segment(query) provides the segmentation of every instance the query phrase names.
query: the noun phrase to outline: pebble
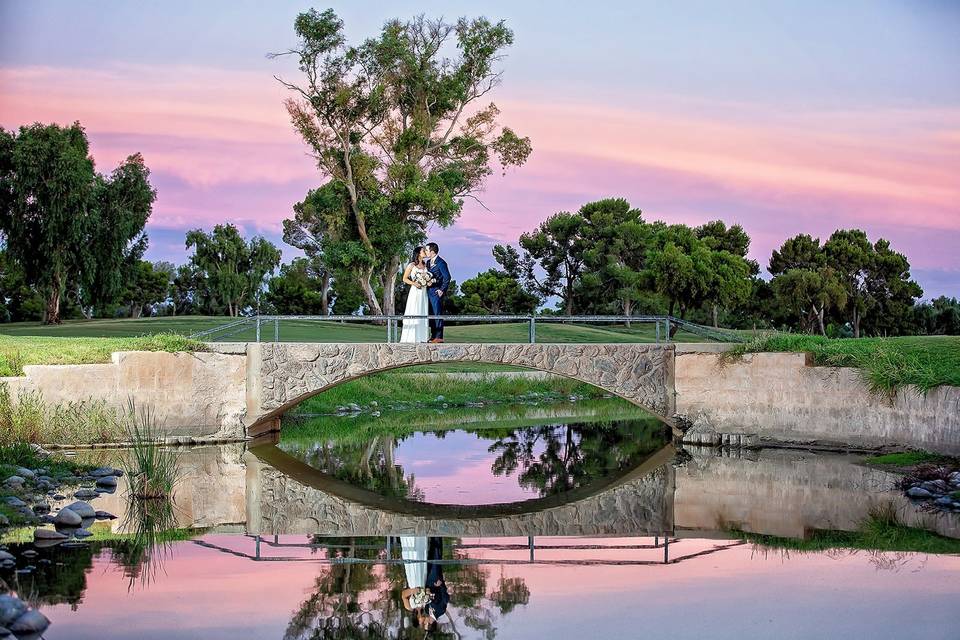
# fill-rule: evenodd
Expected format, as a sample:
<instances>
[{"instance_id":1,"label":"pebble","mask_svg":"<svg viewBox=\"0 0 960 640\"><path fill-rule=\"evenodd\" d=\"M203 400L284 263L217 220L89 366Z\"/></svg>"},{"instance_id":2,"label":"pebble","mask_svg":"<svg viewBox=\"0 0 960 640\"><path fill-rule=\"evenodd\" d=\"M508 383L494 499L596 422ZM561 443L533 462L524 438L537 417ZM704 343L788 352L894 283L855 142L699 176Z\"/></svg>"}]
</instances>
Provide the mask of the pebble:
<instances>
[{"instance_id":1,"label":"pebble","mask_svg":"<svg viewBox=\"0 0 960 640\"><path fill-rule=\"evenodd\" d=\"M38 553L35 550L29 549L22 552L21 555L25 558L31 559L37 557Z\"/></svg>"},{"instance_id":2,"label":"pebble","mask_svg":"<svg viewBox=\"0 0 960 640\"><path fill-rule=\"evenodd\" d=\"M82 516L69 508L62 508L56 515L54 519L55 524L68 527L79 527L82 523Z\"/></svg>"}]
</instances>

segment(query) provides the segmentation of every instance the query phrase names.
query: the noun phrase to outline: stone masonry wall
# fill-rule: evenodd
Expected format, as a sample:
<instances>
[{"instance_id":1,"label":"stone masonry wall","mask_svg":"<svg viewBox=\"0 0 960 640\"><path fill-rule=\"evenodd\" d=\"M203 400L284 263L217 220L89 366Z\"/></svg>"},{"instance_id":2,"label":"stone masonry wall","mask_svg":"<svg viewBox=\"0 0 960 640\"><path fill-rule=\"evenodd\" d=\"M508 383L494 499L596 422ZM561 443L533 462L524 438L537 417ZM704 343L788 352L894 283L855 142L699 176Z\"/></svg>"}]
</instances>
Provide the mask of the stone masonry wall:
<instances>
[{"instance_id":1,"label":"stone masonry wall","mask_svg":"<svg viewBox=\"0 0 960 640\"><path fill-rule=\"evenodd\" d=\"M23 392L40 392L47 403L56 404L98 399L122 411L127 409L129 399L134 400L137 407L149 407L153 412L164 435L198 437L243 438L245 434L244 421L245 408L246 356L215 353L118 352L113 354L110 364L25 366L25 376L0 378L0 382L6 383L14 401Z\"/></svg>"},{"instance_id":2,"label":"stone masonry wall","mask_svg":"<svg viewBox=\"0 0 960 640\"><path fill-rule=\"evenodd\" d=\"M718 433L757 434L761 439L795 443L809 442L868 448L890 445L912 447L949 454L960 454L960 388L943 386L922 395L912 388L902 389L891 400L871 394L857 369L809 366L806 355L801 353L771 353L747 354L741 361L723 364L714 353L678 353L676 361L676 411L692 422L705 423Z\"/></svg>"}]
</instances>

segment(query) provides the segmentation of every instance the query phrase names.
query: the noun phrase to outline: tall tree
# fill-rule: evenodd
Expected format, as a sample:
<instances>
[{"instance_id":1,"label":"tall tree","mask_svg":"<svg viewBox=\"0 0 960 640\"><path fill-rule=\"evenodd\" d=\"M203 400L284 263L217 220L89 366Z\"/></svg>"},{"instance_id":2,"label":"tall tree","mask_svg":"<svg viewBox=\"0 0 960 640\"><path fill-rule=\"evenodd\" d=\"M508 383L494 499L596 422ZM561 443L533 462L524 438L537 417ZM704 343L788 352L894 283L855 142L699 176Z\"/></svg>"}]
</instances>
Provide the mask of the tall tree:
<instances>
[{"instance_id":1,"label":"tall tree","mask_svg":"<svg viewBox=\"0 0 960 640\"><path fill-rule=\"evenodd\" d=\"M822 266L817 268L790 268L774 277L771 283L779 307L789 312L797 319L799 327L805 332L826 335L825 315L828 310L845 306L847 293L835 271L831 267Z\"/></svg>"},{"instance_id":2,"label":"tall tree","mask_svg":"<svg viewBox=\"0 0 960 640\"><path fill-rule=\"evenodd\" d=\"M585 204L579 211L585 222L581 232L585 272L581 278L581 292L577 297L585 308L597 308L597 301L612 299L617 301L618 311L627 316L632 315L635 304L641 301L646 293L645 271L647 253L654 227L643 222L641 210L631 208L628 202L621 198L612 198Z\"/></svg>"},{"instance_id":3,"label":"tall tree","mask_svg":"<svg viewBox=\"0 0 960 640\"><path fill-rule=\"evenodd\" d=\"M867 283L874 259L874 249L863 230L838 230L833 233L823 247L827 263L836 270L846 293L846 317L851 323L854 337L860 338L861 333L861 321L864 314L868 312L873 303L868 290Z\"/></svg>"},{"instance_id":4,"label":"tall tree","mask_svg":"<svg viewBox=\"0 0 960 640\"><path fill-rule=\"evenodd\" d=\"M537 297L524 290L516 279L505 272L495 269L489 269L473 278L465 280L461 287L464 312L470 314L491 315L504 314L530 314L535 310L540 301Z\"/></svg>"},{"instance_id":5,"label":"tall tree","mask_svg":"<svg viewBox=\"0 0 960 640\"><path fill-rule=\"evenodd\" d=\"M123 291L127 280L138 277L139 263L147 247L148 239L144 229L157 194L149 182L150 173L140 153L129 157L107 177L97 176L93 190L84 250L80 254L83 263L79 266L80 302L86 313L92 314L93 308L114 302Z\"/></svg>"},{"instance_id":6,"label":"tall tree","mask_svg":"<svg viewBox=\"0 0 960 640\"><path fill-rule=\"evenodd\" d=\"M647 258L647 277L653 289L668 300L668 312L672 317L678 307L681 318L685 318L688 311L700 306L706 298L710 288L714 283L712 256L709 248L694 232L689 226L679 225L661 225L654 236ZM676 332L676 327L671 327L671 335Z\"/></svg>"},{"instance_id":7,"label":"tall tree","mask_svg":"<svg viewBox=\"0 0 960 640\"><path fill-rule=\"evenodd\" d=\"M314 261L305 257L297 257L289 264L282 265L278 276L270 278L265 299L275 308L278 313L296 315L329 315L328 291L329 287L323 280L328 277L326 272L317 272L314 268Z\"/></svg>"},{"instance_id":8,"label":"tall tree","mask_svg":"<svg viewBox=\"0 0 960 640\"><path fill-rule=\"evenodd\" d=\"M191 263L204 273L209 290L225 306L229 316L236 316L248 305L255 302L263 287L265 277L274 272L280 261L281 253L272 243L261 237L254 237L247 244L233 224L216 225L212 233L206 233L199 229L188 232L186 236L186 249L194 248L195 252L191 257Z\"/></svg>"},{"instance_id":9,"label":"tall tree","mask_svg":"<svg viewBox=\"0 0 960 640\"><path fill-rule=\"evenodd\" d=\"M325 206L322 190L311 190L304 200L294 205L294 218L283 220L283 241L288 244L303 251L310 262L309 267L303 266L316 276L311 282L317 286L316 294L321 298L316 306L319 314L328 315L330 307L329 299L333 273L325 254L325 246L329 246L335 235L335 226L343 217L337 214L330 216L329 206ZM335 207L343 202L341 197L335 197L334 202Z\"/></svg>"},{"instance_id":10,"label":"tall tree","mask_svg":"<svg viewBox=\"0 0 960 640\"><path fill-rule=\"evenodd\" d=\"M168 274L164 271L155 269L153 264L148 261L140 260L136 264L132 272L128 277L125 289L122 293L122 299L129 308L131 318L137 318L141 317L144 307L158 304L166 300L168 293Z\"/></svg>"},{"instance_id":11,"label":"tall tree","mask_svg":"<svg viewBox=\"0 0 960 640\"><path fill-rule=\"evenodd\" d=\"M715 284L708 293L707 300L711 307L713 327L718 327L718 313L720 308L730 308L746 302L752 288L749 279L759 274L759 264L755 261L747 259L750 243L749 235L737 224L727 227L723 221L715 220L695 228L695 234L712 250L715 267ZM747 273L742 273L745 268Z\"/></svg>"},{"instance_id":12,"label":"tall tree","mask_svg":"<svg viewBox=\"0 0 960 640\"><path fill-rule=\"evenodd\" d=\"M78 266L78 259L89 228L89 211L94 183L94 167L85 133L79 122L69 127L37 124L20 128L18 134L0 129L0 230L5 235L8 254L21 265L26 281L40 290L46 301L45 322L59 324L61 300L71 274Z\"/></svg>"},{"instance_id":13,"label":"tall tree","mask_svg":"<svg viewBox=\"0 0 960 640\"><path fill-rule=\"evenodd\" d=\"M559 296L565 315L573 315L576 287L583 272L584 258L584 245L582 233L585 221L582 215L566 212L559 212L546 219L534 231L521 234L519 243L524 252L522 259L514 248L501 245L494 247L494 256L508 274L524 282L527 289L542 299Z\"/></svg>"},{"instance_id":14,"label":"tall tree","mask_svg":"<svg viewBox=\"0 0 960 640\"><path fill-rule=\"evenodd\" d=\"M499 111L493 103L483 107L478 102L500 83L501 73L496 67L514 36L503 22L493 23L484 18L450 23L421 16L405 22L394 20L387 22L378 36L357 45L347 45L341 20L330 9L300 13L294 24L299 45L278 55L294 56L305 79L299 83L280 80L296 96L285 103L294 126L312 150L322 176L339 185L342 204L329 210L339 212L336 240L349 245L340 252L352 256L353 270L373 313L395 313L395 283L406 247L421 238L428 223L449 226L459 216L465 198L476 198L490 172L494 155L503 167L523 165L530 153L530 141L498 123ZM446 57L449 50L456 50L457 56ZM382 300L375 295L379 284Z\"/></svg>"},{"instance_id":15,"label":"tall tree","mask_svg":"<svg viewBox=\"0 0 960 640\"><path fill-rule=\"evenodd\" d=\"M911 278L909 262L904 255L891 249L889 241L881 238L874 245L874 254L866 282L866 289L871 301L872 310L869 316L863 320L867 331L875 335L897 335L909 332L912 327L912 309L916 300L923 295L923 289Z\"/></svg>"}]
</instances>

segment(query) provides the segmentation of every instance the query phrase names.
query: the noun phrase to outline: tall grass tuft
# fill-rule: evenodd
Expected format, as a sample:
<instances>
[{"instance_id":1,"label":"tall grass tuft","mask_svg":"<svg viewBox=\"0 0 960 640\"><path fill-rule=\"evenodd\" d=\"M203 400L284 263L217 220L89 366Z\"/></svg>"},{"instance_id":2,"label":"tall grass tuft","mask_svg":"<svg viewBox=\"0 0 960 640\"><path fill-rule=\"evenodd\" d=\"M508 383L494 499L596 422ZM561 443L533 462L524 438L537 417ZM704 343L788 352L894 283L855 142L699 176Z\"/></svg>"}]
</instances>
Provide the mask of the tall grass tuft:
<instances>
[{"instance_id":1,"label":"tall grass tuft","mask_svg":"<svg viewBox=\"0 0 960 640\"><path fill-rule=\"evenodd\" d=\"M156 417L150 407L138 407L131 401L128 406L126 421L126 437L131 446L132 458L132 468L128 469L130 480L130 490L133 497L142 500L171 498L175 486L179 479L180 470L179 466L180 452L174 448L162 446Z\"/></svg>"},{"instance_id":2,"label":"tall grass tuft","mask_svg":"<svg viewBox=\"0 0 960 640\"><path fill-rule=\"evenodd\" d=\"M103 401L94 399L58 404L47 403L40 392L34 391L21 391L14 402L7 383L0 383L0 445L21 442L40 444L89 444L101 442L118 442L124 434L123 419L119 412L109 406Z\"/></svg>"}]
</instances>

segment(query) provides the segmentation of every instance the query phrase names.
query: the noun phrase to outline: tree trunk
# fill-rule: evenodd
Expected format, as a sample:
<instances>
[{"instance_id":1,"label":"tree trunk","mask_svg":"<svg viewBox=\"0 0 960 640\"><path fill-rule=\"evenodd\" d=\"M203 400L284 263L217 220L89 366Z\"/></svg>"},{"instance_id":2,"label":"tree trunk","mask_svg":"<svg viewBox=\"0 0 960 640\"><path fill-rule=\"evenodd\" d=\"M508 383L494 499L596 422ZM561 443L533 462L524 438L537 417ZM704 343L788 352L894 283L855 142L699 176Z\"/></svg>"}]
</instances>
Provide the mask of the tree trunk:
<instances>
[{"instance_id":1,"label":"tree trunk","mask_svg":"<svg viewBox=\"0 0 960 640\"><path fill-rule=\"evenodd\" d=\"M384 272L383 281L383 313L386 315L394 315L396 312L396 289L395 285L396 281L396 277L400 267L400 258L394 255L390 260Z\"/></svg>"},{"instance_id":2,"label":"tree trunk","mask_svg":"<svg viewBox=\"0 0 960 640\"><path fill-rule=\"evenodd\" d=\"M357 278L367 300L372 315L382 315L382 308L378 300L370 281L372 277L373 268L372 266L357 272Z\"/></svg>"},{"instance_id":3,"label":"tree trunk","mask_svg":"<svg viewBox=\"0 0 960 640\"><path fill-rule=\"evenodd\" d=\"M714 328L718 328L718 305L714 304L712 306L712 319Z\"/></svg>"},{"instance_id":4,"label":"tree trunk","mask_svg":"<svg viewBox=\"0 0 960 640\"><path fill-rule=\"evenodd\" d=\"M143 305L135 303L131 303L130 308L131 318L136 319L141 317L142 313Z\"/></svg>"},{"instance_id":5,"label":"tree trunk","mask_svg":"<svg viewBox=\"0 0 960 640\"><path fill-rule=\"evenodd\" d=\"M623 313L628 317L632 315L632 301L629 297L625 297L622 304L623 308ZM628 318L625 323L626 328L631 328L631 322Z\"/></svg>"},{"instance_id":6,"label":"tree trunk","mask_svg":"<svg viewBox=\"0 0 960 640\"><path fill-rule=\"evenodd\" d=\"M92 320L94 313L94 307L92 306L88 307L80 306L81 312L86 320Z\"/></svg>"},{"instance_id":7,"label":"tree trunk","mask_svg":"<svg viewBox=\"0 0 960 640\"><path fill-rule=\"evenodd\" d=\"M821 306L818 312L819 329L822 336L826 336L824 320L824 316L825 306Z\"/></svg>"},{"instance_id":8,"label":"tree trunk","mask_svg":"<svg viewBox=\"0 0 960 640\"><path fill-rule=\"evenodd\" d=\"M60 281L59 277L54 277L51 289L47 301L45 317L45 324L62 324L62 320L60 316L60 306L61 292Z\"/></svg>"},{"instance_id":9,"label":"tree trunk","mask_svg":"<svg viewBox=\"0 0 960 640\"><path fill-rule=\"evenodd\" d=\"M669 330L668 334L670 338L673 338L679 327L672 322L668 320ZM669 304L668 311L668 315L671 319L673 317L675 308L676 301L673 299L671 299Z\"/></svg>"},{"instance_id":10,"label":"tree trunk","mask_svg":"<svg viewBox=\"0 0 960 640\"><path fill-rule=\"evenodd\" d=\"M330 315L329 302L329 294L331 278L329 272L324 272L321 279L321 304L322 308L321 315Z\"/></svg>"},{"instance_id":11,"label":"tree trunk","mask_svg":"<svg viewBox=\"0 0 960 640\"><path fill-rule=\"evenodd\" d=\"M861 317L859 311L856 309L854 309L853 322L853 326L854 338L860 338L860 323Z\"/></svg>"}]
</instances>

